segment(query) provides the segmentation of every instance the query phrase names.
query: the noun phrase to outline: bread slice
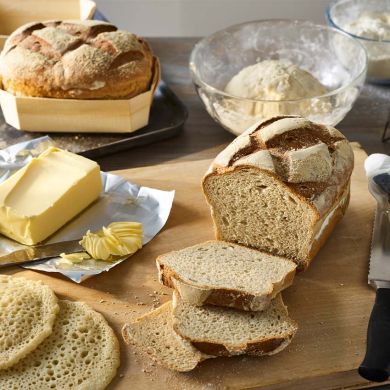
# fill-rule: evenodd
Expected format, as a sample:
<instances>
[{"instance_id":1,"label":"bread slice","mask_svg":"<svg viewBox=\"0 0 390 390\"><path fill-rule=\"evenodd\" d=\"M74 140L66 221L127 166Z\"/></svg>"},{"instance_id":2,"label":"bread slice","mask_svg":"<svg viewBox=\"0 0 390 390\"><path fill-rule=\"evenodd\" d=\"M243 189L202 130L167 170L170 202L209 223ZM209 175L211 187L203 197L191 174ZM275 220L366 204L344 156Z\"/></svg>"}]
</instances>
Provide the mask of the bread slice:
<instances>
[{"instance_id":1,"label":"bread slice","mask_svg":"<svg viewBox=\"0 0 390 390\"><path fill-rule=\"evenodd\" d=\"M170 369L182 372L190 371L196 367L198 363L210 357L200 352L193 347L190 342L182 338L173 330L172 323L172 307L171 300L153 311L137 319L135 322L125 325L122 330L122 334L124 339L127 344L133 343L149 354L157 363Z\"/></svg>"},{"instance_id":2,"label":"bread slice","mask_svg":"<svg viewBox=\"0 0 390 390\"><path fill-rule=\"evenodd\" d=\"M211 165L203 181L203 189L211 209L217 239L237 243L294 260L300 269L305 269L316 254L346 210L349 201L350 181L354 160L353 151L347 139L337 130L331 127L314 123L304 118L296 117L275 117L254 126L239 136L218 155Z\"/></svg>"},{"instance_id":3,"label":"bread slice","mask_svg":"<svg viewBox=\"0 0 390 390\"><path fill-rule=\"evenodd\" d=\"M159 279L161 283L177 290L182 300L193 305L201 306L205 304L232 307L237 309L255 311L264 310L281 290L291 285L295 274L296 265L293 261L280 257L270 255L238 245L221 241L210 241L159 256L156 261L159 272Z\"/></svg>"},{"instance_id":4,"label":"bread slice","mask_svg":"<svg viewBox=\"0 0 390 390\"><path fill-rule=\"evenodd\" d=\"M246 312L233 309L213 306L193 306L181 300L178 294L174 291L173 306L173 328L179 335L188 340L200 351L209 355L220 356L230 356L244 354L259 356L276 354L285 348L290 342L297 330L297 324L288 317L287 309L283 302L280 294L272 301L270 306L264 312Z\"/></svg>"}]
</instances>

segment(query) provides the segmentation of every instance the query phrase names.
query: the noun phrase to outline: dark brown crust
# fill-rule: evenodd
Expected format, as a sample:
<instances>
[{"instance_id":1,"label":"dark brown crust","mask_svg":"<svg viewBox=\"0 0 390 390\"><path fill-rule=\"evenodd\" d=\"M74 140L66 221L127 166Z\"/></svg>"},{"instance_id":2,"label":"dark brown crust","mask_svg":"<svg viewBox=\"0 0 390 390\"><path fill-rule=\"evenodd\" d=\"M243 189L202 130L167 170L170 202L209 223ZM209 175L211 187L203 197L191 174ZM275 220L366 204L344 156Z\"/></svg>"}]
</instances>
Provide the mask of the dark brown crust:
<instances>
[{"instance_id":1,"label":"dark brown crust","mask_svg":"<svg viewBox=\"0 0 390 390\"><path fill-rule=\"evenodd\" d=\"M311 199L313 197L320 195L328 186L328 184L324 182L303 182L301 183L289 183L289 187L293 189L296 193L298 193L307 199Z\"/></svg>"},{"instance_id":2,"label":"dark brown crust","mask_svg":"<svg viewBox=\"0 0 390 390\"><path fill-rule=\"evenodd\" d=\"M255 127L257 128L250 133L253 134L258 131L271 124L278 121L278 120L288 118L294 118L298 116L290 115L286 115L288 116L276 116L266 120L260 123L258 127Z\"/></svg>"},{"instance_id":3,"label":"dark brown crust","mask_svg":"<svg viewBox=\"0 0 390 390\"><path fill-rule=\"evenodd\" d=\"M336 137L332 137L324 127L325 126L314 124L309 125L309 126L297 128L276 136L266 142L265 144L268 149L278 148L281 153L292 150L310 147L321 142L325 143L328 147L332 146L335 142L346 139L344 138Z\"/></svg>"},{"instance_id":4,"label":"dark brown crust","mask_svg":"<svg viewBox=\"0 0 390 390\"><path fill-rule=\"evenodd\" d=\"M8 48L4 49L4 53L7 53L12 50L20 43L29 36L30 36L32 32L46 27L45 25L39 22L36 23L31 25L18 34L14 36L12 41L8 47Z\"/></svg>"},{"instance_id":5,"label":"dark brown crust","mask_svg":"<svg viewBox=\"0 0 390 390\"><path fill-rule=\"evenodd\" d=\"M284 343L289 341L293 338L291 337L284 338L281 337L277 338L273 338L267 339L257 342L249 343L244 347L240 350L238 354L245 354L253 356L262 356L266 355L271 354ZM192 345L199 350L199 351L208 355L215 356L226 357L235 356L235 353L230 353L228 349L224 345L203 341L191 341Z\"/></svg>"},{"instance_id":6,"label":"dark brown crust","mask_svg":"<svg viewBox=\"0 0 390 390\"><path fill-rule=\"evenodd\" d=\"M228 164L228 166L231 166L237 161L243 157L253 153L260 149L259 145L257 143L253 137L250 137L250 141L251 141L250 145L246 147L241 149L236 153L233 155Z\"/></svg>"},{"instance_id":7,"label":"dark brown crust","mask_svg":"<svg viewBox=\"0 0 390 390\"><path fill-rule=\"evenodd\" d=\"M255 297L254 295L248 294L234 290L228 289L213 289L210 294L205 301L204 304L209 304L217 306L221 306L230 307L243 310L249 310L253 301Z\"/></svg>"},{"instance_id":8,"label":"dark brown crust","mask_svg":"<svg viewBox=\"0 0 390 390\"><path fill-rule=\"evenodd\" d=\"M258 127L251 132L250 137L250 145L246 147L241 149L233 155L228 164L228 167L232 166L234 163L243 157L263 149L267 149L265 145L261 145L258 138L255 137L256 133L265 127L281 119L288 118L294 118L294 116L277 116L264 121L264 122L260 123Z\"/></svg>"},{"instance_id":9,"label":"dark brown crust","mask_svg":"<svg viewBox=\"0 0 390 390\"><path fill-rule=\"evenodd\" d=\"M246 354L254 356L260 356L271 353L272 352L282 345L288 339L282 338L273 338L271 339L265 340L260 343L248 343L246 351Z\"/></svg>"},{"instance_id":10,"label":"dark brown crust","mask_svg":"<svg viewBox=\"0 0 390 390\"><path fill-rule=\"evenodd\" d=\"M231 356L229 352L223 345L211 343L209 342L198 342L194 341L196 342L191 342L192 345L201 352L212 356L224 356L226 357Z\"/></svg>"},{"instance_id":11,"label":"dark brown crust","mask_svg":"<svg viewBox=\"0 0 390 390\"><path fill-rule=\"evenodd\" d=\"M53 27L57 27L62 30L72 35L77 36L82 40L86 40L94 38L98 35L105 32L110 32L117 31L117 27L113 25L109 24L104 24L91 26L87 29L80 28L82 27L73 23L57 21Z\"/></svg>"},{"instance_id":12,"label":"dark brown crust","mask_svg":"<svg viewBox=\"0 0 390 390\"><path fill-rule=\"evenodd\" d=\"M273 149L272 155L275 157L281 156L287 151L310 147L321 142L325 143L332 152L334 149L334 143L345 138L330 135L325 126L313 123L307 126L297 128L276 136L264 143L261 138L261 130L267 126L282 119L289 118L293 118L296 116L277 116L269 119L263 122L255 129L250 134L250 145L241 149L233 155L228 164L229 168L237 161L243 157L247 156L260 150L269 149ZM306 190L301 192L302 195L309 198L321 190L316 188L314 192L308 192L307 188L312 188L314 183L300 183L306 185ZM299 186L296 191L300 192ZM319 183L322 184L326 186L326 183Z\"/></svg>"}]
</instances>

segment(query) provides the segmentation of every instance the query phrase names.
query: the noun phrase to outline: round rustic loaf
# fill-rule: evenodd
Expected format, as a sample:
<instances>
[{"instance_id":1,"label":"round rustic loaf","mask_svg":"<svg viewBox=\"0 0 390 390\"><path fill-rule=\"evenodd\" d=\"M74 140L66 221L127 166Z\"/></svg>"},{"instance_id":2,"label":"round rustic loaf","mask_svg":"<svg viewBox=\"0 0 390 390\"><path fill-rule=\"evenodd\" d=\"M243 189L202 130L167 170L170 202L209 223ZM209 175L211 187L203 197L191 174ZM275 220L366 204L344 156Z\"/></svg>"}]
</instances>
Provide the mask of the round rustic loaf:
<instances>
[{"instance_id":1,"label":"round rustic loaf","mask_svg":"<svg viewBox=\"0 0 390 390\"><path fill-rule=\"evenodd\" d=\"M105 22L95 21L66 20L60 21L35 22L24 25L11 34L6 42L0 58L0 71L3 85L3 89L17 96L86 99L102 99L131 98L149 89L153 75L154 58L151 50L146 41L129 32L119 30L113 25Z\"/></svg>"}]
</instances>

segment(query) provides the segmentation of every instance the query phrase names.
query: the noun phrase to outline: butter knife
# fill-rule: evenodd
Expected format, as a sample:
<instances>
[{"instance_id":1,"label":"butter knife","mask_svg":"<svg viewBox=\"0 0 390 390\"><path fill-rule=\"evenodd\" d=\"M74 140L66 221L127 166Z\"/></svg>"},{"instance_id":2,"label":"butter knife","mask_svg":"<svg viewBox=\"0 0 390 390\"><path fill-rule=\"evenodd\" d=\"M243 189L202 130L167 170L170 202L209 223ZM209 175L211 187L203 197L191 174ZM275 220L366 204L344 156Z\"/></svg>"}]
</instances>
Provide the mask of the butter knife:
<instances>
[{"instance_id":1,"label":"butter knife","mask_svg":"<svg viewBox=\"0 0 390 390\"><path fill-rule=\"evenodd\" d=\"M366 353L363 361L359 367L358 371L361 376L368 380L376 382L382 382L387 380L390 375L390 217L389 210L378 205L375 217L372 238L368 280L370 284L376 291L376 299L370 316L367 333L367 340ZM386 173L373 177L373 181L377 184L384 194L390 199L390 174Z\"/></svg>"},{"instance_id":2,"label":"butter knife","mask_svg":"<svg viewBox=\"0 0 390 390\"><path fill-rule=\"evenodd\" d=\"M23 249L17 250L6 255L0 256L0 268L13 265L18 265L31 262L43 260L59 256L62 253L73 253L80 252L84 251L84 250L79 243L80 239L77 240L67 241L55 243L38 245L34 246L27 246Z\"/></svg>"}]
</instances>

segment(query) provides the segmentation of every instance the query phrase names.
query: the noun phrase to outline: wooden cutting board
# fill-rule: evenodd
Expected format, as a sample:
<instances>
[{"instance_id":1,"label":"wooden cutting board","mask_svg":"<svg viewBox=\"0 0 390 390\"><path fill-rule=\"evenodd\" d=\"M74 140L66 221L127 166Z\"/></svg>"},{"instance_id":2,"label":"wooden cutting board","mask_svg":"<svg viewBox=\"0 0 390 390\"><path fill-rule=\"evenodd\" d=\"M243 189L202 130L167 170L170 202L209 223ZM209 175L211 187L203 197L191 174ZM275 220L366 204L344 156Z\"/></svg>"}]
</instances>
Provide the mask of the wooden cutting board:
<instances>
[{"instance_id":1,"label":"wooden cutting board","mask_svg":"<svg viewBox=\"0 0 390 390\"><path fill-rule=\"evenodd\" d=\"M166 226L160 234L137 254L112 270L77 285L61 276L22 270L16 267L7 269L6 273L12 273L34 279L40 279L51 286L61 297L85 301L103 314L114 328L121 342L121 367L109 389L130 390L234 389L250 388L273 389L339 389L349 387L364 387L370 384L358 376L356 370L364 355L367 324L375 293L367 286L367 272L370 240L375 203L368 192L363 166L366 153L355 146L356 165L352 179L352 192L351 203L345 216L308 270L298 275L293 286L283 294L291 316L299 325L299 331L289 347L276 356L261 358L242 357L213 359L204 362L191 373L178 374L157 366L147 357L132 347L126 346L121 339L120 330L124 322L151 310L153 306L168 300L171 292L158 284L156 277L155 257L162 253L213 238L211 219L200 188L200 181L210 161L187 161L115 172L130 180L148 186L167 190L176 189L176 195L172 213Z\"/></svg>"}]
</instances>

